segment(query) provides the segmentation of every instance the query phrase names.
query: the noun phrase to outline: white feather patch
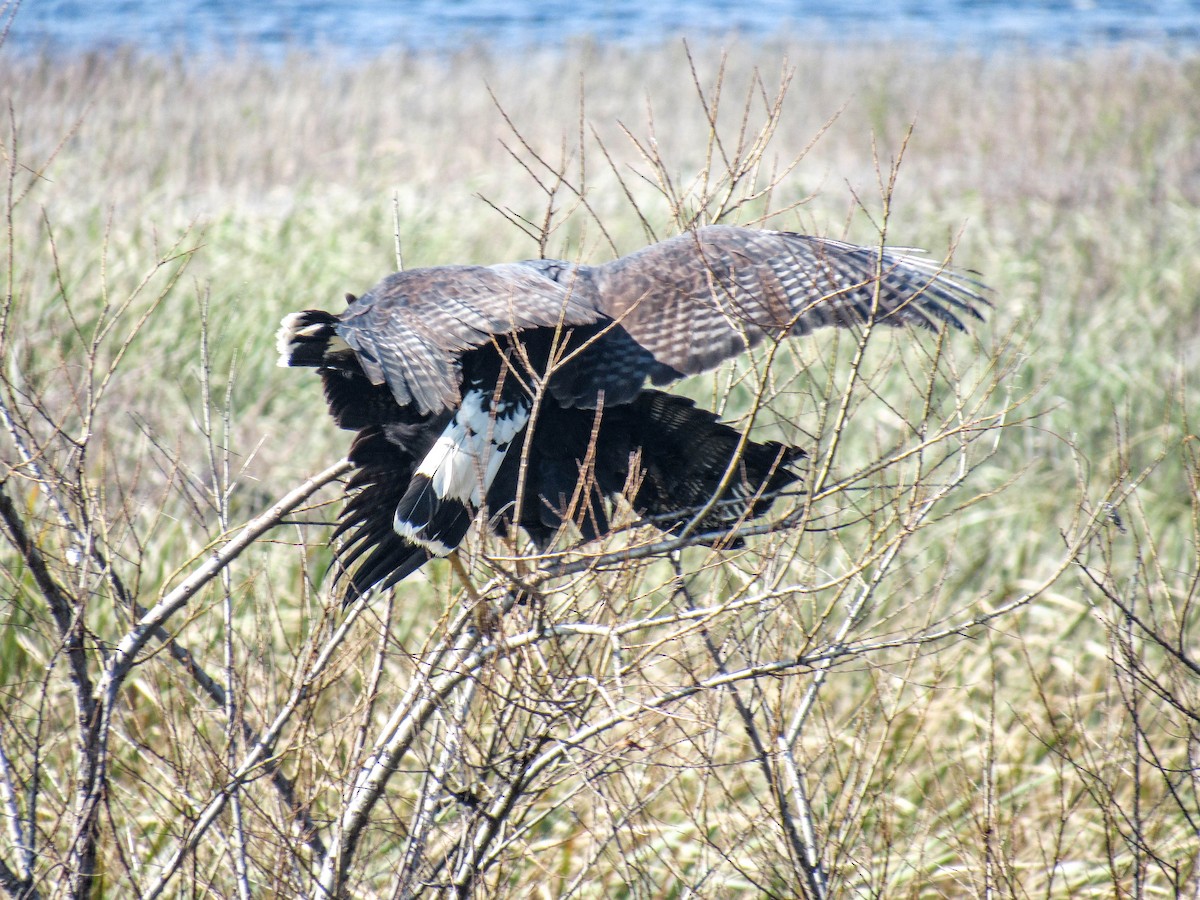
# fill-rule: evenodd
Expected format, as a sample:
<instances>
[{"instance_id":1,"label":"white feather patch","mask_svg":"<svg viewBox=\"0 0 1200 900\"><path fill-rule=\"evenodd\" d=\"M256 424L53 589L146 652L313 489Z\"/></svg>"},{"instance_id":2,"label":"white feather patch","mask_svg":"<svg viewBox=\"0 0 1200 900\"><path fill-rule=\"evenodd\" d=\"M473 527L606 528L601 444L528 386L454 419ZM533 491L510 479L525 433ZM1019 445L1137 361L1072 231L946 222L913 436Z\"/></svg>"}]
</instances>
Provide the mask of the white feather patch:
<instances>
[{"instance_id":1,"label":"white feather patch","mask_svg":"<svg viewBox=\"0 0 1200 900\"><path fill-rule=\"evenodd\" d=\"M278 367L289 367L292 355L303 339L315 337L331 327L328 323L320 322L304 326L305 312L295 312L284 317L276 334L276 349L279 355L277 363ZM335 332L328 337L323 351L325 356L348 353L352 348Z\"/></svg>"},{"instance_id":2,"label":"white feather patch","mask_svg":"<svg viewBox=\"0 0 1200 900\"><path fill-rule=\"evenodd\" d=\"M276 364L280 367L288 367L292 349L294 344L294 335L303 318L303 313L297 312L284 316L276 335L276 348L280 358Z\"/></svg>"},{"instance_id":3,"label":"white feather patch","mask_svg":"<svg viewBox=\"0 0 1200 900\"><path fill-rule=\"evenodd\" d=\"M477 508L490 486L514 439L529 421L529 408L523 405L501 405L500 411L504 413L493 418L484 406L485 391L467 391L458 411L420 465L416 473L430 478L432 488L439 498L454 498Z\"/></svg>"},{"instance_id":4,"label":"white feather patch","mask_svg":"<svg viewBox=\"0 0 1200 900\"><path fill-rule=\"evenodd\" d=\"M440 541L426 537L424 533L424 526L418 527L407 521L401 520L397 514L393 522L393 528L396 533L403 538L426 549L436 556L443 557L447 556L454 548L447 545Z\"/></svg>"}]
</instances>

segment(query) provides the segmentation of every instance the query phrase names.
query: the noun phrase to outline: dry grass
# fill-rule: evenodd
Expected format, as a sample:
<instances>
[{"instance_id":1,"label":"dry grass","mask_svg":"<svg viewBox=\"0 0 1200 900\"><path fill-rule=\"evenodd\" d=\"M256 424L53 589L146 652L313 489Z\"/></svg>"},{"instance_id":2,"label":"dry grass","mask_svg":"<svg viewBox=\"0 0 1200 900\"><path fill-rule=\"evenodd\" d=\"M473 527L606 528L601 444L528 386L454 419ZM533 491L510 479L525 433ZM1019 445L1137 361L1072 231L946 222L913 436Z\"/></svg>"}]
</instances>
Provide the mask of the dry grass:
<instances>
[{"instance_id":1,"label":"dry grass","mask_svg":"<svg viewBox=\"0 0 1200 900\"><path fill-rule=\"evenodd\" d=\"M565 56L398 58L347 69L300 57L274 69L245 59L209 69L126 56L0 67L9 107L8 301L0 331L6 408L34 416L1 439L6 517L0 669L5 868L45 896L72 892L84 723L73 667L102 672L133 617L167 598L230 532L346 451L311 380L275 368L271 334L281 314L362 290L393 268L393 203L398 211L406 266L537 256L539 245L496 210L539 224L556 208L547 253L600 260L669 233L704 207L697 173L714 172L709 135L735 142L748 93L773 97L787 65L795 69L756 183L779 185L735 211L735 218L874 242L887 205L887 242L953 252L995 289L996 310L976 337L914 342L877 334L858 368L853 338L819 335L685 386L735 419L763 396L762 434L806 442L838 487L796 527L751 539L747 552L605 566L592 559L547 584L546 620L562 629L548 640L527 609L512 609L491 652L468 689L449 690L374 812L346 876L351 894L390 895L416 855L461 862L461 839L518 773L536 770L533 788L474 889L479 895L790 896L804 889L796 848L816 848L832 892L882 896L1168 896L1200 893L1196 586L1200 573L1200 470L1190 414L1200 357L1200 60L1102 50L1067 59L915 55L900 48L731 47L715 129L710 131L683 50L580 47ZM268 533L163 624L228 691L222 703L150 640L115 701L109 779L97 824L100 891L118 897L169 872L167 891L290 893L310 887L321 855L294 827L306 816L324 838L382 724L458 621L458 588L439 565L352 618L335 644L343 612L314 586L327 559L321 527L287 524ZM271 749L299 804L290 808L269 768L253 767L208 831L198 827L253 745L240 723L261 734L311 672L307 694ZM12 523L24 522L51 575L79 601L61 624ZM803 664L670 700L670 692L739 667L789 658ZM929 439L931 449L842 485L878 458ZM711 98L719 61L713 48L693 48L700 83ZM483 586L506 547L489 544L469 561ZM878 182L914 125L893 192ZM14 824L34 825L36 856L23 864ZM539 156L585 191L587 208L554 181ZM847 398L849 425L835 428L829 398ZM659 171L622 134L626 130L662 156ZM674 207L657 187L665 176L684 188ZM788 834L808 807L816 835ZM460 799L423 795L430 778ZM752 130L768 117L759 101L749 107ZM77 543L99 554L80 566Z\"/></svg>"}]
</instances>

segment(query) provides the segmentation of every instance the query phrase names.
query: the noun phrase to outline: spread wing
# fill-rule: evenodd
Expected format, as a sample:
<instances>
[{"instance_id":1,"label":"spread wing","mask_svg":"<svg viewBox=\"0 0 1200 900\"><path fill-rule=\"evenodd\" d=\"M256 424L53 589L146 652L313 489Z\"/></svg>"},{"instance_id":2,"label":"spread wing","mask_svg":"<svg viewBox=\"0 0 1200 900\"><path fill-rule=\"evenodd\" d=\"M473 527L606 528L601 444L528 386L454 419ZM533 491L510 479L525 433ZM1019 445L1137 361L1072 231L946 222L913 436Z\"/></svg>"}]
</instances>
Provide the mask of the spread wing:
<instances>
[{"instance_id":1,"label":"spread wing","mask_svg":"<svg viewBox=\"0 0 1200 900\"><path fill-rule=\"evenodd\" d=\"M979 283L913 255L800 234L711 225L643 249L609 263L583 270L596 308L617 323L611 341L601 341L578 362L577 380L589 378L603 388L603 366L613 366L615 354L625 366L633 363L633 354L617 352L629 339L654 362L642 371L657 384L709 369L766 339L805 334L824 325L848 327L872 320L880 324L937 329L945 325L964 330L963 318L981 319L980 308L988 305ZM622 398L629 379L626 372L621 382L612 384Z\"/></svg>"},{"instance_id":2,"label":"spread wing","mask_svg":"<svg viewBox=\"0 0 1200 900\"><path fill-rule=\"evenodd\" d=\"M575 265L552 259L487 266L444 266L392 274L339 315L335 331L350 346L372 384L386 384L401 407L413 404L428 414L455 408L460 401L460 355L488 344L498 335L539 328L588 326L589 343L550 381L550 389L564 405L593 407L602 391L608 404L631 402L648 379L659 385L709 369L766 339L805 334L824 325L847 327L867 322L934 329L947 325L963 330L963 319L981 317L979 309L988 305L979 283L918 256L805 235L726 226L708 226L598 266Z\"/></svg>"},{"instance_id":3,"label":"spread wing","mask_svg":"<svg viewBox=\"0 0 1200 900\"><path fill-rule=\"evenodd\" d=\"M491 266L444 266L406 271L389 276L360 298L354 300L339 318L336 333L353 349L368 378L375 384L386 384L401 407L414 403L426 414L454 408L460 403L460 353L489 344L495 335L540 327L573 326L593 323L600 317L591 301L566 278L562 284L540 271L540 266L516 263Z\"/></svg>"},{"instance_id":4,"label":"spread wing","mask_svg":"<svg viewBox=\"0 0 1200 900\"><path fill-rule=\"evenodd\" d=\"M375 583L385 588L407 576L429 561L431 554L422 547L404 539L392 528L395 507L407 489L419 460L405 444L406 435L397 436L394 432L404 426L372 426L360 430L354 441L349 455L356 468L346 486L348 500L331 540L336 545L339 538L343 539L337 550L334 583L347 582L347 599L366 593Z\"/></svg>"}]
</instances>

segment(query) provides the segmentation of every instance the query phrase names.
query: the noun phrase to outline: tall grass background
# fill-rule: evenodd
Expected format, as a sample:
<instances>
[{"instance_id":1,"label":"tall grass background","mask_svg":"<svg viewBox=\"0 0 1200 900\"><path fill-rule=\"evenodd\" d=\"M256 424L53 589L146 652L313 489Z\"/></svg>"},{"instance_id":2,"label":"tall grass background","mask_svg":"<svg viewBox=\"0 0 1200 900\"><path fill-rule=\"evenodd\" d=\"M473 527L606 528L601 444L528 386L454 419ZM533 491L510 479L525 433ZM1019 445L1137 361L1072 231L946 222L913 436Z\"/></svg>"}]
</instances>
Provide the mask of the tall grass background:
<instances>
[{"instance_id":1,"label":"tall grass background","mask_svg":"<svg viewBox=\"0 0 1200 900\"><path fill-rule=\"evenodd\" d=\"M346 452L346 437L328 422L315 379L274 367L273 332L282 314L311 306L332 308L395 269L397 223L405 266L557 256L599 261L672 233L678 224L625 130L655 147L680 183L705 167L710 133L736 134L746 94L791 78L764 168L802 157L771 194L739 210L737 220L876 243L886 200L888 243L927 248L979 273L993 291L987 323L951 340L964 380L992 381L996 409L1012 406L964 504L899 572L907 602L864 611L864 636L883 641L944 620L963 626L938 642L899 646L833 670L802 741L824 867L840 890L880 896L1200 896L1197 595L1199 510L1194 397L1200 354L1200 57L1111 47L1061 55L942 53L912 47L737 43L631 49L587 45L514 57L487 47L447 57L398 54L348 67L301 54L274 66L245 55L206 63L125 53L33 60L0 54L9 199L4 375L31 402L62 409L66 428L88 427L87 469L111 558L136 570L136 595L160 597L228 531ZM670 774L688 758L660 722L628 737L632 751L655 748L627 784L635 840L603 842L586 794L546 798L539 831L480 889L496 895L783 896L800 891L770 847L778 838L744 735L730 718L727 745L712 754L721 792ZM102 824L100 892L117 896L151 876L221 778L218 717L177 670L152 658L131 677ZM198 656L219 661L229 638L248 704L283 693L323 624L341 612L320 586L328 528L287 524L239 559L224 590L199 593L170 628ZM72 746L52 732L71 703L24 559L4 548L1 737L18 799L5 808L29 816L29 784L41 783L30 881L46 896L67 891L57 830L69 819ZM279 756L318 812L350 758L376 640L417 648L442 625L458 591L441 563L402 587L348 648L327 692ZM286 825L279 824L244 880L223 851L202 843L175 879L193 889L288 893L295 881ZM888 336L871 376L886 401L847 433L851 458L868 460L886 446L913 385L905 336ZM796 405L767 417L766 433L803 441L833 363L846 361L828 334L795 345ZM356 866L352 893L387 894L403 834L387 819ZM550 181L534 153L585 183L590 215L559 192L557 225L543 247L512 220L543 221ZM94 353L106 364L146 313L104 389L102 415L88 421L82 361L95 328L114 327ZM34 522L41 498L6 437L4 479ZM88 609L89 652L100 655L128 611L94 602ZM839 552L817 533L792 550L821 571ZM695 85L711 92L723 65L724 100L716 124L707 119ZM721 400L727 373L684 386L705 401ZM881 199L879 172L902 154L894 190ZM738 575L762 575L772 543ZM787 705L796 695L767 691L757 702ZM988 613L1032 593L1003 617ZM307 514L329 522L336 505ZM782 616L759 627L795 628Z\"/></svg>"}]
</instances>

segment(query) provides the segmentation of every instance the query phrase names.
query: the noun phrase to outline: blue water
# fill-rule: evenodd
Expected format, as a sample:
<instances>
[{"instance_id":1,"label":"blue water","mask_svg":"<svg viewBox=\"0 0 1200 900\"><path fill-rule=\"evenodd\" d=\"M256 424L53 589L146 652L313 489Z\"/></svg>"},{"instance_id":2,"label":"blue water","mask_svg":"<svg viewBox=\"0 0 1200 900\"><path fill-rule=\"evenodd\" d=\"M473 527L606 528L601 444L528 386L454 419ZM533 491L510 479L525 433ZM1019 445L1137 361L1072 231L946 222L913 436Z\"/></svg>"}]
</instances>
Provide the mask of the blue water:
<instances>
[{"instance_id":1,"label":"blue water","mask_svg":"<svg viewBox=\"0 0 1200 900\"><path fill-rule=\"evenodd\" d=\"M1200 0L1158 0L1154 2L1116 2L1112 0L1061 0L1054 2L987 0L850 0L841 3L800 0L682 0L676 3L659 0L437 0L319 2L307 0L23 0L12 25L7 52L75 53L131 46L150 53L221 54L245 50L276 60L291 51L329 52L348 60L405 49L449 52L482 41L500 49L565 45L579 37L635 45L682 37L705 38L786 36L832 41L894 39L944 47L965 47L984 51L1013 46L1060 50L1121 41L1200 48Z\"/></svg>"}]
</instances>

